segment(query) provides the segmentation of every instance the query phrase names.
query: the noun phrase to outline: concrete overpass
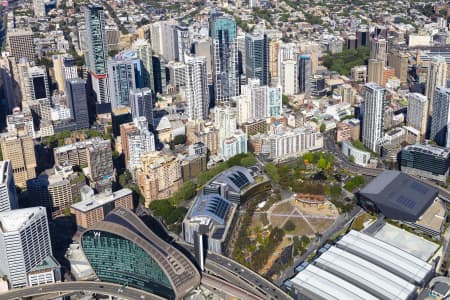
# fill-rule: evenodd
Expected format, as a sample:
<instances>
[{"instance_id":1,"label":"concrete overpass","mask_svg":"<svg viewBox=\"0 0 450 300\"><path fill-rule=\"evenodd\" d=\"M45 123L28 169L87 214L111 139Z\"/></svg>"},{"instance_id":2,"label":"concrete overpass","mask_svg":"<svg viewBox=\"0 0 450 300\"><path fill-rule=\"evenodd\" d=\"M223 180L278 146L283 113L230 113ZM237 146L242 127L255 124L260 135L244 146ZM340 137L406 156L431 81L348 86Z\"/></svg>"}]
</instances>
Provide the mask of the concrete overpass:
<instances>
[{"instance_id":1,"label":"concrete overpass","mask_svg":"<svg viewBox=\"0 0 450 300\"><path fill-rule=\"evenodd\" d=\"M6 300L21 299L27 297L38 296L42 295L59 293L64 294L72 292L83 291L119 297L132 300L137 300L141 299L146 300L163 300L166 299L144 291L129 287L124 287L118 284L96 281L76 281L72 282L64 282L37 286L14 289L0 295L0 300Z\"/></svg>"}]
</instances>

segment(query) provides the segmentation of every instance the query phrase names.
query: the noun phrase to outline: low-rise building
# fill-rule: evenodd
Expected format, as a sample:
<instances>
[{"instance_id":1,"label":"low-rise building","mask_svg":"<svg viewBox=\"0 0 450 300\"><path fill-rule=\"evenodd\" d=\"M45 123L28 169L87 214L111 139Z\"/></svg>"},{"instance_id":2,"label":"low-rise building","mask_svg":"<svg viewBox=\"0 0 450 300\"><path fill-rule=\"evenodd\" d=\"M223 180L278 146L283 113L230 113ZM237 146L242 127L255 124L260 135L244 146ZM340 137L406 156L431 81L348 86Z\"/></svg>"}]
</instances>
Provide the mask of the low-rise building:
<instances>
[{"instance_id":1,"label":"low-rise building","mask_svg":"<svg viewBox=\"0 0 450 300\"><path fill-rule=\"evenodd\" d=\"M183 230L184 240L190 244L194 244L195 235L198 234L207 236L208 246L209 251L222 254L226 248L229 237L232 231L232 226L234 225L237 214L236 213L237 205L225 199L221 196L217 194L199 195L183 221Z\"/></svg>"},{"instance_id":2,"label":"low-rise building","mask_svg":"<svg viewBox=\"0 0 450 300\"><path fill-rule=\"evenodd\" d=\"M342 141L342 152L344 155L346 157L351 161L358 165L365 167L369 164L369 161L371 157L371 153L370 152L361 150L353 146L350 142L346 141Z\"/></svg>"},{"instance_id":3,"label":"low-rise building","mask_svg":"<svg viewBox=\"0 0 450 300\"><path fill-rule=\"evenodd\" d=\"M116 207L122 207L130 209L133 209L133 201L132 192L130 189L126 188L113 192L107 191L94 195L93 190L88 186L84 186L81 190L82 201L71 205L71 212L75 217L77 226L80 230L84 230L95 225L100 221L103 220L106 215Z\"/></svg>"},{"instance_id":4,"label":"low-rise building","mask_svg":"<svg viewBox=\"0 0 450 300\"><path fill-rule=\"evenodd\" d=\"M450 160L450 151L446 148L429 145L416 144L405 147L401 152L401 157L400 164L402 172L415 176L419 176L443 182L446 182L449 174Z\"/></svg>"}]
</instances>

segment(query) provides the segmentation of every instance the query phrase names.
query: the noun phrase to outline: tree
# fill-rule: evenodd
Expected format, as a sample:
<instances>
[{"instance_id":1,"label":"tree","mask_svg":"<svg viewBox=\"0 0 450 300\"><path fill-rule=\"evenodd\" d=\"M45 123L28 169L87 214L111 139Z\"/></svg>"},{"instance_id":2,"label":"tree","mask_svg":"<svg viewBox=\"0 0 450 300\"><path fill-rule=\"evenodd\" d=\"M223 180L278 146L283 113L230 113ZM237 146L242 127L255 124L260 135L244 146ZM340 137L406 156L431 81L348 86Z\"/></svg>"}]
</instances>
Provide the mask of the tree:
<instances>
[{"instance_id":1,"label":"tree","mask_svg":"<svg viewBox=\"0 0 450 300\"><path fill-rule=\"evenodd\" d=\"M326 131L326 126L323 122L320 126L320 132L323 133Z\"/></svg>"},{"instance_id":2,"label":"tree","mask_svg":"<svg viewBox=\"0 0 450 300\"><path fill-rule=\"evenodd\" d=\"M240 162L241 166L248 167L254 166L255 165L257 161L255 157L253 156L250 156L242 158Z\"/></svg>"},{"instance_id":3,"label":"tree","mask_svg":"<svg viewBox=\"0 0 450 300\"><path fill-rule=\"evenodd\" d=\"M170 202L174 205L176 205L183 201L192 199L196 194L196 185L193 181L188 181L183 184L183 185L178 191L174 193L172 197Z\"/></svg>"},{"instance_id":4,"label":"tree","mask_svg":"<svg viewBox=\"0 0 450 300\"><path fill-rule=\"evenodd\" d=\"M286 95L282 95L282 104L284 105L288 105L289 103L289 97Z\"/></svg>"},{"instance_id":5,"label":"tree","mask_svg":"<svg viewBox=\"0 0 450 300\"><path fill-rule=\"evenodd\" d=\"M173 143L174 145L185 144L186 140L186 136L184 135L179 135L175 137L173 141Z\"/></svg>"},{"instance_id":6,"label":"tree","mask_svg":"<svg viewBox=\"0 0 450 300\"><path fill-rule=\"evenodd\" d=\"M129 182L132 178L132 177L131 173L127 170L125 170L125 172L119 176L119 183L121 187L125 187Z\"/></svg>"},{"instance_id":7,"label":"tree","mask_svg":"<svg viewBox=\"0 0 450 300\"><path fill-rule=\"evenodd\" d=\"M321 156L318 162L317 167L323 170L324 169L326 169L327 165L327 161L322 157Z\"/></svg>"},{"instance_id":8,"label":"tree","mask_svg":"<svg viewBox=\"0 0 450 300\"><path fill-rule=\"evenodd\" d=\"M267 174L275 183L279 183L280 181L280 176L278 172L277 167L272 163L268 163L264 166L264 170Z\"/></svg>"},{"instance_id":9,"label":"tree","mask_svg":"<svg viewBox=\"0 0 450 300\"><path fill-rule=\"evenodd\" d=\"M295 230L296 228L295 222L294 224L293 221L289 220L288 220L283 227L283 229L287 232L291 232Z\"/></svg>"}]
</instances>

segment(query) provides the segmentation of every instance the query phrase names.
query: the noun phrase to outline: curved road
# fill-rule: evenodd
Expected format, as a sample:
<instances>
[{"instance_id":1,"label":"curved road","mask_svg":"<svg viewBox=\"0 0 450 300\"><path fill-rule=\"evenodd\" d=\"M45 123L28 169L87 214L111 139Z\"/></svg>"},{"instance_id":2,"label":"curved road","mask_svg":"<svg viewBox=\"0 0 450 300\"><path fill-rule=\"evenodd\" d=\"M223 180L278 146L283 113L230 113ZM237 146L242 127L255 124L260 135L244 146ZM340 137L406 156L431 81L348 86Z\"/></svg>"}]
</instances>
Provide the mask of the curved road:
<instances>
[{"instance_id":1,"label":"curved road","mask_svg":"<svg viewBox=\"0 0 450 300\"><path fill-rule=\"evenodd\" d=\"M4 300L21 299L26 297L57 293L61 292L63 293L79 291L87 291L100 294L109 295L132 300L137 300L141 299L146 300L163 300L166 299L144 291L129 287L123 287L120 285L111 283L95 281L75 281L73 282L64 282L52 284L14 289L0 295L0 300Z\"/></svg>"}]
</instances>

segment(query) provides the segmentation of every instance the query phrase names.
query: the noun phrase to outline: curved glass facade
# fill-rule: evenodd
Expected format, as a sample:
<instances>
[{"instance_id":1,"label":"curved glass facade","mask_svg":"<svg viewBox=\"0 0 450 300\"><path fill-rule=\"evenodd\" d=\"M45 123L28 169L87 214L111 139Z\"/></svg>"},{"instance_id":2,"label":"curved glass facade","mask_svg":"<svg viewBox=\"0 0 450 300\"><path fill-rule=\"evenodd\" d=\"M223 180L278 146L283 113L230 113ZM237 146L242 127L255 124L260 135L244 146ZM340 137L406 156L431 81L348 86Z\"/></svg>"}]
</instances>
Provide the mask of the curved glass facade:
<instances>
[{"instance_id":1,"label":"curved glass facade","mask_svg":"<svg viewBox=\"0 0 450 300\"><path fill-rule=\"evenodd\" d=\"M121 284L150 292L168 299L175 299L175 294L166 275L155 260L143 249L133 242L122 237L105 231L95 231L91 230L84 233L81 239L83 250L96 274L101 281Z\"/></svg>"}]
</instances>

